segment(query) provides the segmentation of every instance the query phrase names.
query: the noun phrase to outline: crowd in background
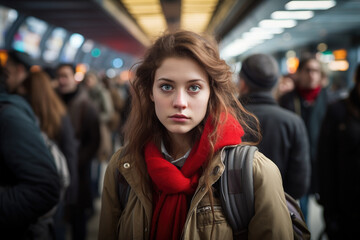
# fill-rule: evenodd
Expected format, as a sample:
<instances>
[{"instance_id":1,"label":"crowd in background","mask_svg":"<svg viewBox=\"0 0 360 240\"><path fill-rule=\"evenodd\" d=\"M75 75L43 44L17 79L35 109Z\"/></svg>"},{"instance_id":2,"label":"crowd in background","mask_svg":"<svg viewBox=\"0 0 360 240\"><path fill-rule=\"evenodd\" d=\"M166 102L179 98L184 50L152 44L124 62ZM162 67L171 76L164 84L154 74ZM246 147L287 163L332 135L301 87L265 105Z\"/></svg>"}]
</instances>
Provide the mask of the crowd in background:
<instances>
[{"instance_id":1,"label":"crowd in background","mask_svg":"<svg viewBox=\"0 0 360 240\"><path fill-rule=\"evenodd\" d=\"M31 69L32 63L31 58L25 53L14 51L9 51L2 82L4 92L8 93L12 96L21 96L31 107L35 115L35 127L58 147L66 159L66 167L69 173L70 182L51 215L46 223L41 222L41 228L35 227L31 231L19 232L28 235L44 237L39 239L49 239L50 234L59 239L65 239L67 235L74 239L86 239L88 221L94 214L94 200L100 196L99 188L100 176L100 163L108 161L115 150L123 144L122 128L126 118L130 99L128 81L120 78L111 79L99 76L96 72L88 71L81 82L75 79L75 66L68 63L60 64L54 69ZM5 148L10 149L10 142L2 141L1 151ZM19 175L9 176L14 182L18 181ZM42 215L31 216L36 219ZM13 128L13 137L17 130ZM26 147L24 142L20 147ZM8 122L5 118L2 123ZM24 150L16 149L16 152ZM18 159L22 162L26 159ZM21 179L27 176L20 176Z\"/></svg>"},{"instance_id":2,"label":"crowd in background","mask_svg":"<svg viewBox=\"0 0 360 240\"><path fill-rule=\"evenodd\" d=\"M258 149L275 162L280 170L285 191L300 201L305 220L308 216L308 197L313 194L323 207L327 234L330 239L336 239L340 236L354 236L358 220L357 216L360 212L355 201L358 190L359 178L360 140L360 78L359 67L354 75L355 85L348 95L329 95L327 88L327 77L320 62L314 57L303 57L295 74L280 76L277 63L265 55L257 55L244 61L239 77L239 98L246 108L259 119L262 129L263 139ZM56 194L36 213L29 212L29 217L23 217L24 222L9 221L8 224L21 225L24 230L29 223L36 225L40 219L52 206L56 205L56 210L52 215L53 223L46 222L41 224L51 224L56 239L65 239L68 234L77 240L86 239L86 224L94 213L94 200L101 195L99 191L100 163L108 161L111 156L124 142L122 130L129 111L131 99L129 80L120 77L110 78L89 70L80 83L75 78L75 69L72 64L64 63L51 70L47 69L30 71L31 59L23 53L11 51L5 67L6 71L0 78L6 92L22 96L31 107L36 117L32 117L31 135L37 128L55 142L66 158L71 181L60 201L55 204L54 199ZM45 232L44 228L35 227L18 234L39 234ZM5 175L15 181L6 184L12 186L17 183L18 174ZM0 177L3 190L5 174L1 173ZM2 209L0 221L3 226L5 216ZM30 153L41 146L37 146L28 150ZM21 176L22 181L27 182L27 177ZM349 203L349 193L354 197ZM36 135L34 142L41 140ZM27 142L19 146L26 148ZM43 153L44 158L49 158L48 154ZM53 179L55 188L59 184ZM30 200L33 205L41 204ZM49 175L55 170L49 168ZM5 131L2 125L1 132ZM32 172L40 169L35 168Z\"/></svg>"}]
</instances>

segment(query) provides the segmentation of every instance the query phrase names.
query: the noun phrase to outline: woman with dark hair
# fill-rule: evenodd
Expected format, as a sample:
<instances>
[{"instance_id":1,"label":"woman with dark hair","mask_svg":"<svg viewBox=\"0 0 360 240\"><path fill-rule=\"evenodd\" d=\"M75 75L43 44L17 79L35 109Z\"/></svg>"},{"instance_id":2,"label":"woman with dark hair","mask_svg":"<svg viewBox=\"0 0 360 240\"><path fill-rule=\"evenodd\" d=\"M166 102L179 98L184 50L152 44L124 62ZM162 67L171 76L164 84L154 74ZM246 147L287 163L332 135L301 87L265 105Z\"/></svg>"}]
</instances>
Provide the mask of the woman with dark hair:
<instances>
[{"instance_id":1,"label":"woman with dark hair","mask_svg":"<svg viewBox=\"0 0 360 240\"><path fill-rule=\"evenodd\" d=\"M192 32L181 31L161 36L147 52L143 60L137 68L135 78L132 82L133 93L132 108L125 128L125 145L112 158L105 174L100 222L99 239L233 239L233 232L225 217L215 184L224 172L223 156L221 153L225 147L235 147L240 144L244 132L257 136L257 131L251 129L247 123L247 119L255 119L241 106L236 97L236 88L231 81L232 77L229 66L220 58L218 50L214 42ZM290 216L286 206L281 177L278 169L272 162L259 152L255 152L253 165L255 204L255 213L248 227L248 239L293 239L293 233ZM128 182L130 190L126 206L121 206L118 193L119 180Z\"/></svg>"},{"instance_id":2,"label":"woman with dark hair","mask_svg":"<svg viewBox=\"0 0 360 240\"><path fill-rule=\"evenodd\" d=\"M17 90L18 94L23 95L29 102L39 122L40 129L46 134L48 138L55 142L66 158L67 163L69 170L71 181L63 200L65 206L72 204L76 201L77 195L78 178L77 169L77 142L75 138L75 134L69 117L66 108L54 90L51 85L51 80L48 74L42 71L38 71L36 72L31 72L27 78L23 82L21 86ZM65 230L64 226L61 222L64 220L55 218L55 230L60 230L57 233L57 239L63 239ZM58 212L59 215L62 207L62 203ZM61 225L61 229L56 229Z\"/></svg>"}]
</instances>

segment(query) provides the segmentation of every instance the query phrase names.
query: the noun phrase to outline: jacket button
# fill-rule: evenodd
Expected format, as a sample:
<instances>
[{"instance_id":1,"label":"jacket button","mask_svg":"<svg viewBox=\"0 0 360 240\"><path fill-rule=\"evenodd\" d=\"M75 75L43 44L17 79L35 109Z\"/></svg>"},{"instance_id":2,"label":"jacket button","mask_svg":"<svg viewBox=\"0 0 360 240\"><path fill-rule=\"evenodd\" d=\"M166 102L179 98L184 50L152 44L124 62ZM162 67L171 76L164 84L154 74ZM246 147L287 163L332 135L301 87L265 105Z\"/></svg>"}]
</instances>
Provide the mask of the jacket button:
<instances>
[{"instance_id":1,"label":"jacket button","mask_svg":"<svg viewBox=\"0 0 360 240\"><path fill-rule=\"evenodd\" d=\"M221 167L217 166L213 169L213 175L215 175L219 173L220 168Z\"/></svg>"},{"instance_id":2,"label":"jacket button","mask_svg":"<svg viewBox=\"0 0 360 240\"><path fill-rule=\"evenodd\" d=\"M143 230L146 232L149 230L146 228Z\"/></svg>"},{"instance_id":3,"label":"jacket button","mask_svg":"<svg viewBox=\"0 0 360 240\"><path fill-rule=\"evenodd\" d=\"M123 167L126 169L130 167L130 164L128 163L124 163Z\"/></svg>"}]
</instances>

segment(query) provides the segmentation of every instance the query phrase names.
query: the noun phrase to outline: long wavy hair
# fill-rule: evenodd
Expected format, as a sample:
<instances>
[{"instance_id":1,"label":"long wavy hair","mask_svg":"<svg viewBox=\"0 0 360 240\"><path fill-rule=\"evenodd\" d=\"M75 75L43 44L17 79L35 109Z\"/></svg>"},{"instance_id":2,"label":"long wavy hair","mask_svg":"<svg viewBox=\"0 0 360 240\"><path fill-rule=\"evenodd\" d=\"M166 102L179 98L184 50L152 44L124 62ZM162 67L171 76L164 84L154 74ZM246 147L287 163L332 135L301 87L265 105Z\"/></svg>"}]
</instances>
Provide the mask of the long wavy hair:
<instances>
[{"instance_id":1,"label":"long wavy hair","mask_svg":"<svg viewBox=\"0 0 360 240\"><path fill-rule=\"evenodd\" d=\"M158 119L156 115L154 103L150 98L153 88L155 72L161 65L165 59L171 57L190 58L196 61L206 72L208 76L210 89L210 95L207 110L207 114L202 122L192 131L195 141L200 138L207 116L211 113L213 126L218 126L221 112L232 114L239 121L245 132L249 132L260 140L260 136L259 125L255 116L246 111L237 99L236 92L236 88L232 80L232 73L229 66L220 57L216 42L211 38L205 37L189 31L180 31L173 33L165 34L156 40L152 47L149 48L145 55L143 60L136 66L136 73L134 78L131 82L132 90L132 108L126 124L124 128L125 140L125 154L130 156L130 161L134 161L136 166L145 164L143 154L145 145L150 141L152 141L159 146L161 139L168 139L167 132L165 128ZM214 156L214 145L216 142L216 129L208 136L211 148L208 160ZM204 172L205 178L205 182L209 183L210 169L208 172ZM256 128L250 127L254 124L248 124L250 120L255 121ZM211 186L207 184L207 189L212 192ZM208 168L203 166L204 170Z\"/></svg>"},{"instance_id":2,"label":"long wavy hair","mask_svg":"<svg viewBox=\"0 0 360 240\"><path fill-rule=\"evenodd\" d=\"M41 130L47 134L49 138L54 140L58 140L59 134L61 127L61 121L62 117L66 114L66 109L64 105L61 101L52 87L50 82L51 80L49 75L45 72L41 71L31 72L28 77L24 81L22 85L25 89L27 97L32 108L35 114L39 118L40 126Z\"/></svg>"}]
</instances>

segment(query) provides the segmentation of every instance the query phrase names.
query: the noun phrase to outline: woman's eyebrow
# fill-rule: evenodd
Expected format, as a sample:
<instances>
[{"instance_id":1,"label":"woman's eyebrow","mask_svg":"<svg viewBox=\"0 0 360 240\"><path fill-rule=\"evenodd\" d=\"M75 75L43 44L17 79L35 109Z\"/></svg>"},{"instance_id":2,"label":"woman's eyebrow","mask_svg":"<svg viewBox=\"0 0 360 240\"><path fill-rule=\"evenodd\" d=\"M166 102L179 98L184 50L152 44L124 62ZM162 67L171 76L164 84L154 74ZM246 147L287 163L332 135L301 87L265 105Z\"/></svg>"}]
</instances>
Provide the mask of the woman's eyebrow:
<instances>
[{"instance_id":1,"label":"woman's eyebrow","mask_svg":"<svg viewBox=\"0 0 360 240\"><path fill-rule=\"evenodd\" d=\"M162 78L158 78L157 81L164 81L171 82L175 82L175 81L170 79L161 77ZM206 80L199 78L197 79L193 79L186 81L189 82L198 82L200 81L205 82Z\"/></svg>"}]
</instances>

